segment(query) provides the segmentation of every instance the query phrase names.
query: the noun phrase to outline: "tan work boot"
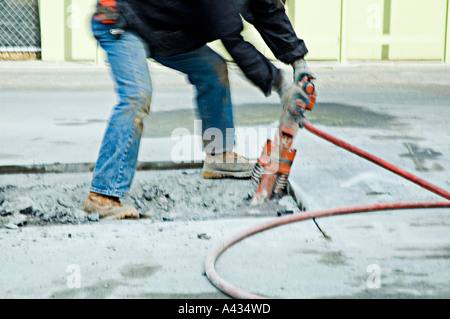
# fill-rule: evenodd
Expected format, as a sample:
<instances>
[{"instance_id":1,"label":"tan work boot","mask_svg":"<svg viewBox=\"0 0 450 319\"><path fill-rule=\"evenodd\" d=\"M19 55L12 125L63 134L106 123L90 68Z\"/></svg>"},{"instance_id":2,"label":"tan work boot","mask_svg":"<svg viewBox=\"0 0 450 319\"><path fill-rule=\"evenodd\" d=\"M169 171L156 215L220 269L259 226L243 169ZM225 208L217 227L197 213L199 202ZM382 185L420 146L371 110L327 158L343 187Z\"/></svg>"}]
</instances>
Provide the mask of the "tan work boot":
<instances>
[{"instance_id":1,"label":"tan work boot","mask_svg":"<svg viewBox=\"0 0 450 319\"><path fill-rule=\"evenodd\" d=\"M252 162L243 156L239 155L232 151L228 151L220 154L214 155L206 155L203 167L203 177L208 179L221 178L231 177L232 178L249 178L252 174L253 169L256 162Z\"/></svg>"},{"instance_id":2,"label":"tan work boot","mask_svg":"<svg viewBox=\"0 0 450 319\"><path fill-rule=\"evenodd\" d=\"M135 208L131 206L123 206L118 199L113 198L105 195L90 192L84 204L83 209L85 213L89 214L93 213L98 212L101 219L114 219L135 218L139 218L139 214Z\"/></svg>"}]
</instances>

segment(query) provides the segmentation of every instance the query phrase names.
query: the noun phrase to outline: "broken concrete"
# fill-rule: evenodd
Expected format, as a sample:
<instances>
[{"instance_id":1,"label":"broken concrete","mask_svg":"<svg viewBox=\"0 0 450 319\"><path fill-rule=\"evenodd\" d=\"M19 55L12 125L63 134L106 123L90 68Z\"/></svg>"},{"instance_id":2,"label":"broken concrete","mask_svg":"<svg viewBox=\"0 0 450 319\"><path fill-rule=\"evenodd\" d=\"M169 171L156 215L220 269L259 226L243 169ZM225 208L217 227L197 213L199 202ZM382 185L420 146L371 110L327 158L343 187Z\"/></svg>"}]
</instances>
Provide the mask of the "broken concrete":
<instances>
[{"instance_id":1,"label":"broken concrete","mask_svg":"<svg viewBox=\"0 0 450 319\"><path fill-rule=\"evenodd\" d=\"M298 210L297 204L292 197L288 195L283 198L258 206L250 207L250 200L255 190L255 186L248 179L242 180L236 179L208 180L202 178L200 169L185 170L143 171L138 172L129 193L122 200L123 204L131 205L137 208L141 218L145 218L157 221L205 220L210 219L240 217L261 217L276 216L278 210ZM91 173L86 173L71 174L3 175L0 184L0 194L4 200L0 208L0 226L4 225L9 227L29 225L64 224L80 224L98 221L98 217L85 215L82 210L84 201L89 191Z\"/></svg>"}]
</instances>

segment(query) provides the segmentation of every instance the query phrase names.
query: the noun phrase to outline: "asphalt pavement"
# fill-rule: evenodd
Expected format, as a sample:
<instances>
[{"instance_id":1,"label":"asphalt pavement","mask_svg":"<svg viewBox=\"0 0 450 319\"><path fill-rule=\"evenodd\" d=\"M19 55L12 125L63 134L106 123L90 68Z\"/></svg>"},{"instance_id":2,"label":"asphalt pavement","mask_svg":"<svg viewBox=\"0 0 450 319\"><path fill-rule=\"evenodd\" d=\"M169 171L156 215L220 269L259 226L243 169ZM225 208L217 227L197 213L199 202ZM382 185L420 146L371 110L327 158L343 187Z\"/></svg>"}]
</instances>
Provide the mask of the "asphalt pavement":
<instances>
[{"instance_id":1,"label":"asphalt pavement","mask_svg":"<svg viewBox=\"0 0 450 319\"><path fill-rule=\"evenodd\" d=\"M220 256L216 264L217 273L226 281L240 289L271 298L450 298L450 235L449 208L385 211L310 219L259 232L237 243ZM191 299L210 298L227 299L231 296L211 284L204 272L205 259L213 248L237 233L277 219L274 213L274 217L234 218L200 221L160 223L147 220L92 223L88 225L58 225L23 227L17 230L0 229L1 258L0 298L170 298ZM317 77L318 100L313 110L306 115L310 123L322 130L405 170L445 190L450 190L450 66L437 62L333 63L309 62ZM86 63L51 63L39 61L0 62L0 185L13 184L14 176L34 176L44 174L89 174L95 160L109 113L116 98L107 67ZM352 206L384 203L446 201L440 196L302 129L294 142L297 153L289 179L291 193L300 208L294 214ZM183 75L150 62L154 91L151 113L146 121L139 159L139 170L199 168L203 157L196 133L194 92ZM246 80L235 65L230 64L230 80L238 130L237 150L254 159L258 157L266 139L278 125L279 103L276 94L266 97ZM181 144L176 134L180 128L187 132L192 148L181 156L173 150ZM245 142L252 131L261 133L250 145ZM289 67L277 64L289 74Z\"/></svg>"}]
</instances>

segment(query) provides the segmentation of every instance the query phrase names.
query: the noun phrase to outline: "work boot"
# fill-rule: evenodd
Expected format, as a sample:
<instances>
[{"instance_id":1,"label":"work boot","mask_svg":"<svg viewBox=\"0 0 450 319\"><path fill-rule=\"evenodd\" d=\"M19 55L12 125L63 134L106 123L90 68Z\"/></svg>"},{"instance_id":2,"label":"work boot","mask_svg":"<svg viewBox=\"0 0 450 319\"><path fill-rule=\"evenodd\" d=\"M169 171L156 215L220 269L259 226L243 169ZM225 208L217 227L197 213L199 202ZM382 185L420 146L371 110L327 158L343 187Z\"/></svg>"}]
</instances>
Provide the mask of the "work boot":
<instances>
[{"instance_id":1,"label":"work boot","mask_svg":"<svg viewBox=\"0 0 450 319\"><path fill-rule=\"evenodd\" d=\"M139 214L135 208L131 206L123 206L117 198L112 197L92 192L90 192L84 204L83 209L85 213L89 214L93 213L98 212L101 218L106 219L114 219L135 218L139 218Z\"/></svg>"},{"instance_id":2,"label":"work boot","mask_svg":"<svg viewBox=\"0 0 450 319\"><path fill-rule=\"evenodd\" d=\"M207 179L217 179L229 177L232 178L250 178L255 164L257 162L252 162L243 156L239 155L232 151L228 151L220 154L213 155L207 154L205 158L203 169L203 177Z\"/></svg>"}]
</instances>

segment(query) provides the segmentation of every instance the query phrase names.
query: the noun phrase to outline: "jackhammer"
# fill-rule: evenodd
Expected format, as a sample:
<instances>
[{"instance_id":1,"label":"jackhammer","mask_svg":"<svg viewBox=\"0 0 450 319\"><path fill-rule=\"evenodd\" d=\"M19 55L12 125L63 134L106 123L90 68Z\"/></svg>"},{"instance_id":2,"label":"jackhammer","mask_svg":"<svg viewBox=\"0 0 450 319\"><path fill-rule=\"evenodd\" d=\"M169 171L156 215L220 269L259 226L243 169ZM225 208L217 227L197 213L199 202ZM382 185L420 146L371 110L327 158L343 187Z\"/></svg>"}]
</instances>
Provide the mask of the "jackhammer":
<instances>
[{"instance_id":1,"label":"jackhammer","mask_svg":"<svg viewBox=\"0 0 450 319\"><path fill-rule=\"evenodd\" d=\"M277 198L281 197L287 193L287 189L289 173L297 151L291 147L299 127L302 128L305 120L305 111L312 111L315 103L317 94L312 80L314 79L310 74L299 74L296 84L301 87L307 95L307 99L300 96L295 100L288 104L284 105L278 129L275 135L274 140L268 139L256 164L252 173L251 182L257 186L256 192L253 196L251 204L256 205L261 204L273 198Z\"/></svg>"}]
</instances>

